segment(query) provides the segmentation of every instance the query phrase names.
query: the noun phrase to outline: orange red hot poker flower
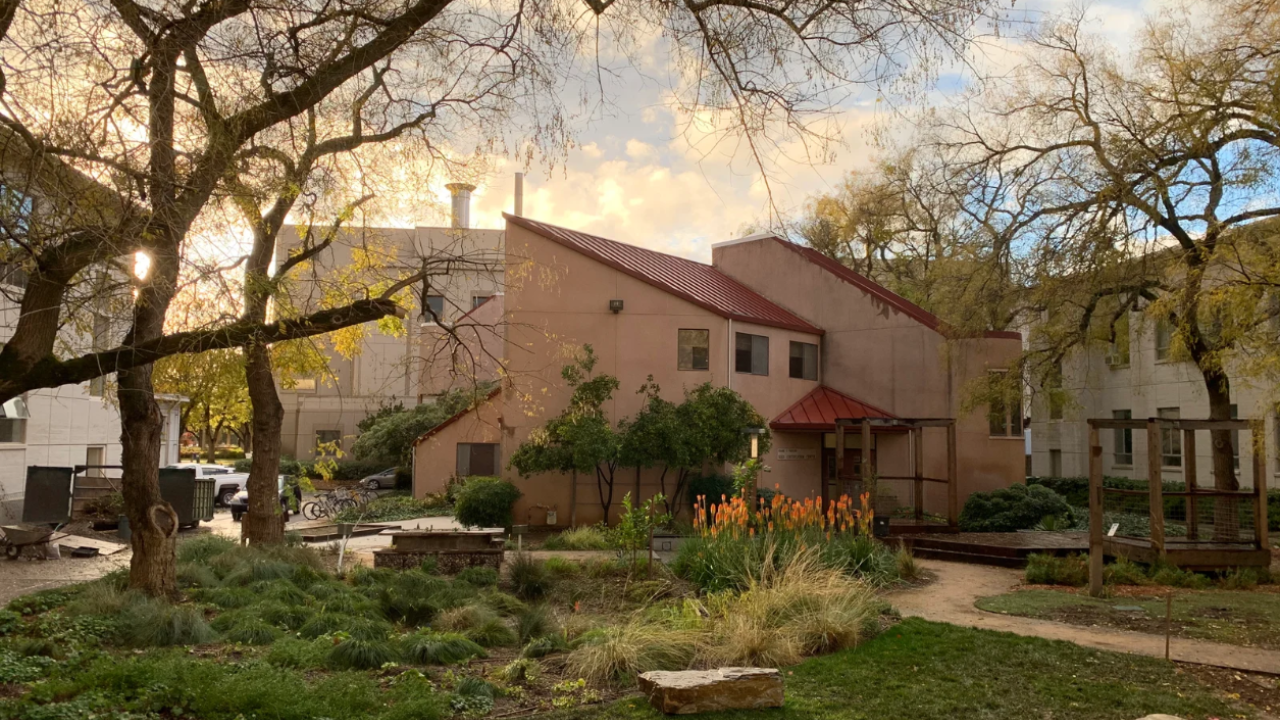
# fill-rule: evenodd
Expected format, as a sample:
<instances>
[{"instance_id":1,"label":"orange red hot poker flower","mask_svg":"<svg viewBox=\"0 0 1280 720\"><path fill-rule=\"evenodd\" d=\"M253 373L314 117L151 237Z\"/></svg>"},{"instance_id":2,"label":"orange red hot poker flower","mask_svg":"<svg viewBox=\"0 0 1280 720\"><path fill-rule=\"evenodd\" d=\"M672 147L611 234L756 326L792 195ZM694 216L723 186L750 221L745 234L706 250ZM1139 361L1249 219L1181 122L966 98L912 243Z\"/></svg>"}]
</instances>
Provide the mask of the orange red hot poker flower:
<instances>
[{"instance_id":1,"label":"orange red hot poker flower","mask_svg":"<svg viewBox=\"0 0 1280 720\"><path fill-rule=\"evenodd\" d=\"M740 496L729 497L722 495L719 503L709 504L706 496L698 496L693 525L702 537L718 538L724 536L735 538L754 535L759 532L772 534L778 532L791 534L809 531L819 531L829 536L834 533L857 533L870 535L875 512L870 506L870 493L861 493L857 507L849 496L843 495L827 504L825 511L820 499L810 497L799 500L789 499L778 493L768 502L760 500L754 509Z\"/></svg>"}]
</instances>

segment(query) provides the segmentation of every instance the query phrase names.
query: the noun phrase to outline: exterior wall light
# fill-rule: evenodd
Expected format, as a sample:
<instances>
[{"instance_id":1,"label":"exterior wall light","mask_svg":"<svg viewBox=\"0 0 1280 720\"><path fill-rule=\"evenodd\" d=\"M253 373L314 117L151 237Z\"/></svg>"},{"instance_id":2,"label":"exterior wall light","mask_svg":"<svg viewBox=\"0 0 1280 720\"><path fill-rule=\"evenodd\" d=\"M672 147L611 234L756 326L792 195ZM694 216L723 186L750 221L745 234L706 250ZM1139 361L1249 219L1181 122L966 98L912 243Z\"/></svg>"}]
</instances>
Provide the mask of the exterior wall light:
<instances>
[{"instance_id":1,"label":"exterior wall light","mask_svg":"<svg viewBox=\"0 0 1280 720\"><path fill-rule=\"evenodd\" d=\"M612 313L616 314L620 313L623 309L624 305L624 301L621 299L611 299L609 302L609 308Z\"/></svg>"},{"instance_id":2,"label":"exterior wall light","mask_svg":"<svg viewBox=\"0 0 1280 720\"><path fill-rule=\"evenodd\" d=\"M749 428L743 431L749 436L750 446L750 460L759 460L759 437L765 432L765 428Z\"/></svg>"}]
</instances>

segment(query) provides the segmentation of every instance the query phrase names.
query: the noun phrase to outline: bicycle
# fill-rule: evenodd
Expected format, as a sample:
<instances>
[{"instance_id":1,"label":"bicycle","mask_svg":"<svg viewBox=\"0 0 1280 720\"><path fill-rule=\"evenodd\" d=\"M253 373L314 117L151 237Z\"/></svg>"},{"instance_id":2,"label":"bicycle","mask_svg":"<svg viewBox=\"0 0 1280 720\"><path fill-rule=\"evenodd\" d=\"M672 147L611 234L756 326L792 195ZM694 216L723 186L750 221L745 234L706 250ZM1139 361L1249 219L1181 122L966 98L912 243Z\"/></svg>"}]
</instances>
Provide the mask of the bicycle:
<instances>
[{"instance_id":1,"label":"bicycle","mask_svg":"<svg viewBox=\"0 0 1280 720\"><path fill-rule=\"evenodd\" d=\"M304 518L308 520L314 520L326 517L331 517L344 510L356 507L356 503L351 499L339 497L335 492L331 491L317 496L314 500L304 503L300 510Z\"/></svg>"}]
</instances>

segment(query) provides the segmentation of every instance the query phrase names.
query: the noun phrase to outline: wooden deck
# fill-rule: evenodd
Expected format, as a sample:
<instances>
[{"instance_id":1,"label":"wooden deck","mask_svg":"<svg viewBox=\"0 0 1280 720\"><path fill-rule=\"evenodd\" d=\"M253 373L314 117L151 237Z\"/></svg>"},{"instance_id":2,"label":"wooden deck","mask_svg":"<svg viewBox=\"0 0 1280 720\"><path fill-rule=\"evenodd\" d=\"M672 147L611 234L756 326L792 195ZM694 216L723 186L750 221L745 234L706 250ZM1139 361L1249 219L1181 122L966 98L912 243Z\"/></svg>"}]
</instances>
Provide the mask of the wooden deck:
<instances>
[{"instance_id":1,"label":"wooden deck","mask_svg":"<svg viewBox=\"0 0 1280 720\"><path fill-rule=\"evenodd\" d=\"M1085 532L1022 532L1000 533L959 533L950 534L913 534L895 535L889 540L911 550L917 557L1009 567L1024 567L1029 555L1036 553L1063 555L1088 552L1088 538Z\"/></svg>"},{"instance_id":2,"label":"wooden deck","mask_svg":"<svg viewBox=\"0 0 1280 720\"><path fill-rule=\"evenodd\" d=\"M1271 560L1270 549L1259 549L1250 543L1221 543L1192 541L1168 536L1165 541L1164 561L1183 569L1197 571L1220 571L1228 568L1243 567L1269 567ZM1151 564L1159 558L1159 554L1151 545L1150 540L1120 537L1104 538L1103 547L1104 555L1108 557L1125 557L1133 561Z\"/></svg>"}]
</instances>

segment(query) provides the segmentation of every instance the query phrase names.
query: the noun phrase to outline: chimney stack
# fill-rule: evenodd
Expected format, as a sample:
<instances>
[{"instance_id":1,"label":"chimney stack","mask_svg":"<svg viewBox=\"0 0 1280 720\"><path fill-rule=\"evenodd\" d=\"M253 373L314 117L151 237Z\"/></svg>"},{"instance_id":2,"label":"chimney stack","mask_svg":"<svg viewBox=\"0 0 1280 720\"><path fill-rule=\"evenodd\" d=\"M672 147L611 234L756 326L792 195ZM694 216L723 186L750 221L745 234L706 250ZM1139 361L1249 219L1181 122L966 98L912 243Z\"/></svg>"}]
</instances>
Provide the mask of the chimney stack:
<instances>
[{"instance_id":1,"label":"chimney stack","mask_svg":"<svg viewBox=\"0 0 1280 720\"><path fill-rule=\"evenodd\" d=\"M515 175L514 215L518 217L523 217L523 182L524 174L518 171Z\"/></svg>"},{"instance_id":2,"label":"chimney stack","mask_svg":"<svg viewBox=\"0 0 1280 720\"><path fill-rule=\"evenodd\" d=\"M447 185L452 197L452 207L451 228L469 229L470 202L471 192L475 190L475 186L465 183L451 183Z\"/></svg>"}]
</instances>

